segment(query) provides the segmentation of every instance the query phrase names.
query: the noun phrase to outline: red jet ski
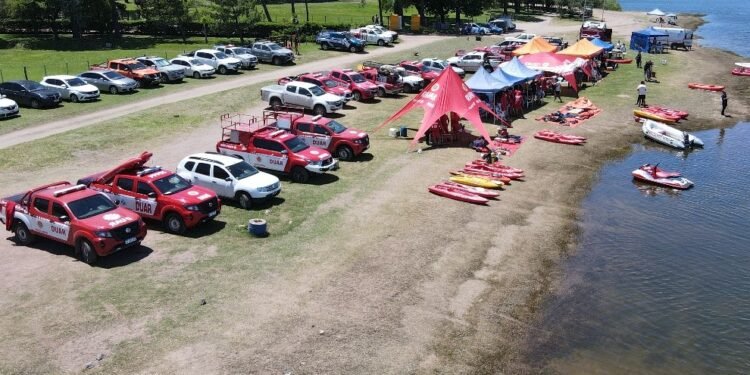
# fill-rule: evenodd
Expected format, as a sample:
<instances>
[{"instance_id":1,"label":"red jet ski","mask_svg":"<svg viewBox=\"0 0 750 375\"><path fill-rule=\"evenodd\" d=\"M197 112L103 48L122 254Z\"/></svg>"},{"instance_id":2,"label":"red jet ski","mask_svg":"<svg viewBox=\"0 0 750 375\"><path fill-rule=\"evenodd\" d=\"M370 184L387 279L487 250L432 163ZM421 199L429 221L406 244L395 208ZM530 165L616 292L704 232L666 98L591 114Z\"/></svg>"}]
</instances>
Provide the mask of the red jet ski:
<instances>
[{"instance_id":1,"label":"red jet ski","mask_svg":"<svg viewBox=\"0 0 750 375\"><path fill-rule=\"evenodd\" d=\"M633 177L637 180L678 189L685 189L690 188L693 184L693 182L681 176L679 172L670 172L659 169L656 165L645 164L632 172Z\"/></svg>"}]
</instances>

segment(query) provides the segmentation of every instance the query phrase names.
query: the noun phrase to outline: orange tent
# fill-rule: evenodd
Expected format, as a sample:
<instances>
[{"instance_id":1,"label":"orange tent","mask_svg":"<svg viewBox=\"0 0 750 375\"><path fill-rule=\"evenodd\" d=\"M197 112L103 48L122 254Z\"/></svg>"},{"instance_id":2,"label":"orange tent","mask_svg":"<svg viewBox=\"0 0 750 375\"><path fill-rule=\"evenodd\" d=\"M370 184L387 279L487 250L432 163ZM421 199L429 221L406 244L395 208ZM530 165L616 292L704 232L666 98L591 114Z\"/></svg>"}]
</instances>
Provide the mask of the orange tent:
<instances>
[{"instance_id":1,"label":"orange tent","mask_svg":"<svg viewBox=\"0 0 750 375\"><path fill-rule=\"evenodd\" d=\"M471 91L453 69L447 68L434 80L402 108L390 117L382 124L375 129L377 130L401 117L413 109L420 107L424 109L424 113L421 124L411 143L415 145L431 126L445 114L454 113L460 118L468 120L479 132L484 139L491 143L490 137L480 118L479 109L486 111L495 116L502 121L488 106Z\"/></svg>"},{"instance_id":2,"label":"orange tent","mask_svg":"<svg viewBox=\"0 0 750 375\"><path fill-rule=\"evenodd\" d=\"M580 40L574 44L565 49L558 52L558 54L570 56L581 57L587 59L589 59L599 54L603 51L603 48L595 45L585 38Z\"/></svg>"},{"instance_id":3,"label":"orange tent","mask_svg":"<svg viewBox=\"0 0 750 375\"><path fill-rule=\"evenodd\" d=\"M515 56L539 53L542 52L553 52L557 51L557 47L551 44L541 37L535 37L523 46L511 52Z\"/></svg>"}]
</instances>

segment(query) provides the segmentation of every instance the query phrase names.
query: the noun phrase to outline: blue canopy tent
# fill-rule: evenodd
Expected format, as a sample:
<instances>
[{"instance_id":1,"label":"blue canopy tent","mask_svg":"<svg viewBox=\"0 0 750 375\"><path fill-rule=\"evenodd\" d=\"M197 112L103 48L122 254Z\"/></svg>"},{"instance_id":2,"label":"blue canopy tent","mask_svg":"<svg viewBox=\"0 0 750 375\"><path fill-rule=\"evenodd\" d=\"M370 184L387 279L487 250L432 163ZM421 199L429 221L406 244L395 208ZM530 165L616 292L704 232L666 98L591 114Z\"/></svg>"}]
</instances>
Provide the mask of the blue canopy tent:
<instances>
[{"instance_id":1,"label":"blue canopy tent","mask_svg":"<svg viewBox=\"0 0 750 375\"><path fill-rule=\"evenodd\" d=\"M518 78L514 77L513 76L511 81L504 76L495 76L483 68L479 68L465 83L467 87L480 97L486 97L487 100L482 99L489 104L493 110L496 110L496 94L501 91L512 87ZM495 118L496 117L492 116L494 124Z\"/></svg>"},{"instance_id":2,"label":"blue canopy tent","mask_svg":"<svg viewBox=\"0 0 750 375\"><path fill-rule=\"evenodd\" d=\"M520 61L517 56L513 58L513 59L507 62L501 64L498 70L501 70L505 73L510 76L521 78L525 80L533 79L543 74L542 72L529 68Z\"/></svg>"},{"instance_id":3,"label":"blue canopy tent","mask_svg":"<svg viewBox=\"0 0 750 375\"><path fill-rule=\"evenodd\" d=\"M593 38L591 41L595 46L603 48L606 51L611 51L614 47L615 46L610 43L606 42L598 38Z\"/></svg>"},{"instance_id":4,"label":"blue canopy tent","mask_svg":"<svg viewBox=\"0 0 750 375\"><path fill-rule=\"evenodd\" d=\"M665 32L656 30L651 28L641 30L632 32L630 44L630 49L649 53L654 52L659 44L664 46L668 46L668 41L669 35Z\"/></svg>"}]
</instances>

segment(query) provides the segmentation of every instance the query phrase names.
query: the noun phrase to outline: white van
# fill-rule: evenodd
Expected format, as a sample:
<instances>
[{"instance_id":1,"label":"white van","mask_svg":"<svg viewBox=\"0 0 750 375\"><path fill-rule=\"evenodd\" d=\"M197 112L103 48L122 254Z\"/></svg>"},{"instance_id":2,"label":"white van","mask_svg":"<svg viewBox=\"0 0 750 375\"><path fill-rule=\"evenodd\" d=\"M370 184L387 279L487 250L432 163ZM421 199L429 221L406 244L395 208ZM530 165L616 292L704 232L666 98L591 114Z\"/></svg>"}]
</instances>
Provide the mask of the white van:
<instances>
[{"instance_id":1,"label":"white van","mask_svg":"<svg viewBox=\"0 0 750 375\"><path fill-rule=\"evenodd\" d=\"M668 42L671 49L682 48L686 50L692 49L693 31L688 29L681 28L659 27L653 27L654 30L665 32L669 35Z\"/></svg>"}]
</instances>

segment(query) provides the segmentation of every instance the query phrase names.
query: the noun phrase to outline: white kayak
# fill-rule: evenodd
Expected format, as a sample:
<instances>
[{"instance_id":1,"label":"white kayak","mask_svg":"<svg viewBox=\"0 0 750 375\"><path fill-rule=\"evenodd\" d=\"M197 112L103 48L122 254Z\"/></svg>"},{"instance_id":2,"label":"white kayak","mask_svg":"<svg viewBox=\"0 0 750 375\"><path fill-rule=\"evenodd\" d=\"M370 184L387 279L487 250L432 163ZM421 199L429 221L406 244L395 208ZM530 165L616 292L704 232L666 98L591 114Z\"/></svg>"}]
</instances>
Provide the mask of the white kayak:
<instances>
[{"instance_id":1,"label":"white kayak","mask_svg":"<svg viewBox=\"0 0 750 375\"><path fill-rule=\"evenodd\" d=\"M675 148L682 149L689 147L697 146L701 147L704 145L702 140L688 133L656 121L646 119L643 124L642 129L644 136L658 142ZM688 138L688 145L685 144L685 138L686 134Z\"/></svg>"},{"instance_id":2,"label":"white kayak","mask_svg":"<svg viewBox=\"0 0 750 375\"><path fill-rule=\"evenodd\" d=\"M644 165L632 172L633 177L638 180L648 182L653 184L665 186L678 189L686 189L693 186L693 182L685 178L678 175L680 173L672 172L666 172L659 169L655 166Z\"/></svg>"}]
</instances>

